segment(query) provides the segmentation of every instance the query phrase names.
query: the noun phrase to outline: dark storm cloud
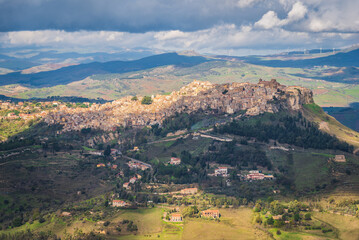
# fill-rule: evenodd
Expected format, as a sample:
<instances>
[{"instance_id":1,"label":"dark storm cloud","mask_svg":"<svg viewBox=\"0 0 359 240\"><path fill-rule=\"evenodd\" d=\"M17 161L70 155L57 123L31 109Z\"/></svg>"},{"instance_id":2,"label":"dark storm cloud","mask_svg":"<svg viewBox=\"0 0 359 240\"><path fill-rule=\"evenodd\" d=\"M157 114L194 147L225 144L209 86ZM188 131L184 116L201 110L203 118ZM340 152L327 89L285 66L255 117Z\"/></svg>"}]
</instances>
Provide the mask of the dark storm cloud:
<instances>
[{"instance_id":1,"label":"dark storm cloud","mask_svg":"<svg viewBox=\"0 0 359 240\"><path fill-rule=\"evenodd\" d=\"M268 49L273 50L295 48L293 49L348 46L359 42L359 21L358 17L359 1L355 0L0 0L0 48L13 47L53 47L59 49L71 49L75 47L83 49L129 49L141 46L152 49L162 49L167 51L191 49L207 53L218 53L237 52L243 49L263 50Z\"/></svg>"},{"instance_id":2,"label":"dark storm cloud","mask_svg":"<svg viewBox=\"0 0 359 240\"><path fill-rule=\"evenodd\" d=\"M279 14L283 13L283 7L270 1L256 1L246 0L244 1L232 0L121 0L0 0L0 31L4 32L8 31L31 30L56 29L69 31L86 30L108 30L132 32L139 32L156 31L176 29L183 31L194 31L209 28L215 25L232 23L238 25L246 24L257 21L259 17L263 15L270 8Z\"/></svg>"}]
</instances>

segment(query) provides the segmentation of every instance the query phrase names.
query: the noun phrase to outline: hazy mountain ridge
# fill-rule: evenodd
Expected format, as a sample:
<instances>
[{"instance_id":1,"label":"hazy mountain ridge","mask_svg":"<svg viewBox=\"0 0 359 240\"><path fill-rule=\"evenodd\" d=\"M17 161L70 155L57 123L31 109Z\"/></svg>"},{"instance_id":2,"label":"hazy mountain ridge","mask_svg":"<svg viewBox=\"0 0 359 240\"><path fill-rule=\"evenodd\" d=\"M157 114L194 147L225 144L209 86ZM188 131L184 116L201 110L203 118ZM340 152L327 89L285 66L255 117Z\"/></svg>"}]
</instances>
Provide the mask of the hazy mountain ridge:
<instances>
[{"instance_id":1,"label":"hazy mountain ridge","mask_svg":"<svg viewBox=\"0 0 359 240\"><path fill-rule=\"evenodd\" d=\"M209 60L202 57L189 57L172 53L165 53L167 54L155 55L138 60L123 62L125 61L114 61L103 63L96 62L67 67L57 70L32 74L28 74L12 73L0 76L1 85L15 84L15 83L39 87L61 85L70 83L74 81L78 81L94 74L117 73L121 73L141 70L165 65L192 66Z\"/></svg>"},{"instance_id":2,"label":"hazy mountain ridge","mask_svg":"<svg viewBox=\"0 0 359 240\"><path fill-rule=\"evenodd\" d=\"M359 67L359 48L357 48L347 52L346 51L338 52L337 53L322 57L320 56L314 58L294 60L263 60L258 57L248 57L238 58L244 60L249 63L273 67L288 67L305 68L317 66L324 66L324 65L340 67Z\"/></svg>"}]
</instances>

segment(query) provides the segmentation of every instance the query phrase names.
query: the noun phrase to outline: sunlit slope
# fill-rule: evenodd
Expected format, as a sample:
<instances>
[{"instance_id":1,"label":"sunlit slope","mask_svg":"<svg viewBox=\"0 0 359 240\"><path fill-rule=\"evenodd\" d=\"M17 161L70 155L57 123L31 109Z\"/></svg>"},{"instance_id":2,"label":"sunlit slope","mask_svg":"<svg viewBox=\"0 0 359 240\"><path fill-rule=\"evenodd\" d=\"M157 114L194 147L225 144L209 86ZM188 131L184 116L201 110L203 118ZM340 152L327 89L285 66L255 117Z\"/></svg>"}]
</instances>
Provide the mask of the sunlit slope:
<instances>
[{"instance_id":1,"label":"sunlit slope","mask_svg":"<svg viewBox=\"0 0 359 240\"><path fill-rule=\"evenodd\" d=\"M322 108L317 105L313 103L314 104L310 104L304 105L303 112L305 117L306 117L310 120L319 124L320 129L330 134L334 135L338 138L351 144L356 147L357 152L359 148L359 133L343 125L334 118L324 112Z\"/></svg>"}]
</instances>

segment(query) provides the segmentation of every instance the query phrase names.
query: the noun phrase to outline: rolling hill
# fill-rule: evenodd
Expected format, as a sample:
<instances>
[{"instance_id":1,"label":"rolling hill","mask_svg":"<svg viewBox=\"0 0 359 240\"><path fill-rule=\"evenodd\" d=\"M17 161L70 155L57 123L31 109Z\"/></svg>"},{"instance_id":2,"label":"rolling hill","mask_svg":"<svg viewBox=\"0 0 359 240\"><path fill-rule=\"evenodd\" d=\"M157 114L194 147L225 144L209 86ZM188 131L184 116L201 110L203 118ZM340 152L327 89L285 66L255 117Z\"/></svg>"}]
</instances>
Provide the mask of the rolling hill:
<instances>
[{"instance_id":1,"label":"rolling hill","mask_svg":"<svg viewBox=\"0 0 359 240\"><path fill-rule=\"evenodd\" d=\"M295 60L266 60L261 57L255 56L246 57L238 58L244 60L249 63L266 66L273 67L287 67L304 68L308 68L316 66L322 66L324 65L340 67L348 67L352 66L359 67L359 49L358 48L348 51L342 51L335 54L328 55L321 57L314 57L305 59Z\"/></svg>"},{"instance_id":2,"label":"rolling hill","mask_svg":"<svg viewBox=\"0 0 359 240\"><path fill-rule=\"evenodd\" d=\"M165 54L156 55L132 61L113 61L102 63L96 62L67 67L52 71L32 74L23 74L16 72L0 76L0 85L21 84L36 87L45 87L68 84L72 82L81 80L89 76L96 74L121 73L136 71L167 65L175 65L185 67L193 66L210 60L203 57L178 55L177 53L167 53Z\"/></svg>"}]
</instances>

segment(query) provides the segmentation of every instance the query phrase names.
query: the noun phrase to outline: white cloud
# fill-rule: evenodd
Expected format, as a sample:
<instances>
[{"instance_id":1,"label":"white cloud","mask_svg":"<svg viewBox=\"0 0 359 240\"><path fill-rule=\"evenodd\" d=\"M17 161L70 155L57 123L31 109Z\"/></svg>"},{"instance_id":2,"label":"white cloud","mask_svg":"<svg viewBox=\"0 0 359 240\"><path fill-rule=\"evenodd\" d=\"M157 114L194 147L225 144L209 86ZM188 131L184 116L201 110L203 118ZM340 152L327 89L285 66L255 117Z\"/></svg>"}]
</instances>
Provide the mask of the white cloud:
<instances>
[{"instance_id":1,"label":"white cloud","mask_svg":"<svg viewBox=\"0 0 359 240\"><path fill-rule=\"evenodd\" d=\"M353 0L355 1L346 0L342 1L328 0L328 2L324 2L317 7L317 9L312 9L308 14L308 20L303 24L303 28L307 31L318 32L340 32L344 33L351 32L359 33L359 19L358 17L359 1Z\"/></svg>"},{"instance_id":2,"label":"white cloud","mask_svg":"<svg viewBox=\"0 0 359 240\"><path fill-rule=\"evenodd\" d=\"M165 31L159 32L155 34L155 38L162 41L173 39L181 38L186 37L187 34L181 31L177 30L173 30L169 31Z\"/></svg>"},{"instance_id":3,"label":"white cloud","mask_svg":"<svg viewBox=\"0 0 359 240\"><path fill-rule=\"evenodd\" d=\"M129 49L141 47L166 51L178 51L192 49L202 53L225 54L241 55L246 48L247 53L258 53L272 49L279 51L298 48L337 47L349 45L357 43L359 37L359 33L352 33L348 34L333 32L311 32L287 30L281 28L282 20L273 12L262 18L260 22L261 26L248 24L238 26L234 24L222 24L206 29L188 32L177 30L154 32L138 33L134 33L111 31L84 31L70 32L55 30L33 31L18 31L14 32L0 33L0 43L1 47L31 47L36 46L61 50L62 49L68 49L88 51L118 51L122 49ZM318 29L324 29L328 27L319 20L316 26L311 27ZM256 52L248 52L247 49L256 49Z\"/></svg>"},{"instance_id":4,"label":"white cloud","mask_svg":"<svg viewBox=\"0 0 359 240\"><path fill-rule=\"evenodd\" d=\"M293 6L291 10L288 14L287 20L288 19L290 21L296 21L301 19L304 18L304 17L307 12L308 11L306 6L302 5L304 4L300 2L296 2Z\"/></svg>"},{"instance_id":5,"label":"white cloud","mask_svg":"<svg viewBox=\"0 0 359 240\"><path fill-rule=\"evenodd\" d=\"M258 2L258 0L240 0L237 2L237 6L241 8L245 8L248 7L252 5L256 2Z\"/></svg>"},{"instance_id":6,"label":"white cloud","mask_svg":"<svg viewBox=\"0 0 359 240\"><path fill-rule=\"evenodd\" d=\"M327 27L330 27L331 23L327 21L325 22L320 19L316 18L312 18L309 24L309 29L314 32L318 32L323 31L329 28Z\"/></svg>"},{"instance_id":7,"label":"white cloud","mask_svg":"<svg viewBox=\"0 0 359 240\"><path fill-rule=\"evenodd\" d=\"M292 7L287 16L287 18L283 19L282 20L278 18L277 13L273 11L269 11L265 14L264 14L260 20L255 23L255 26L260 28L269 29L276 27L281 27L289 24L299 20L303 19L308 11L306 6L305 6L300 2L296 2Z\"/></svg>"},{"instance_id":8,"label":"white cloud","mask_svg":"<svg viewBox=\"0 0 359 240\"><path fill-rule=\"evenodd\" d=\"M277 14L273 11L268 11L267 13L263 15L261 19L255 23L255 26L258 27L266 29L270 29L274 27L280 26L282 25L282 21L278 18Z\"/></svg>"}]
</instances>

